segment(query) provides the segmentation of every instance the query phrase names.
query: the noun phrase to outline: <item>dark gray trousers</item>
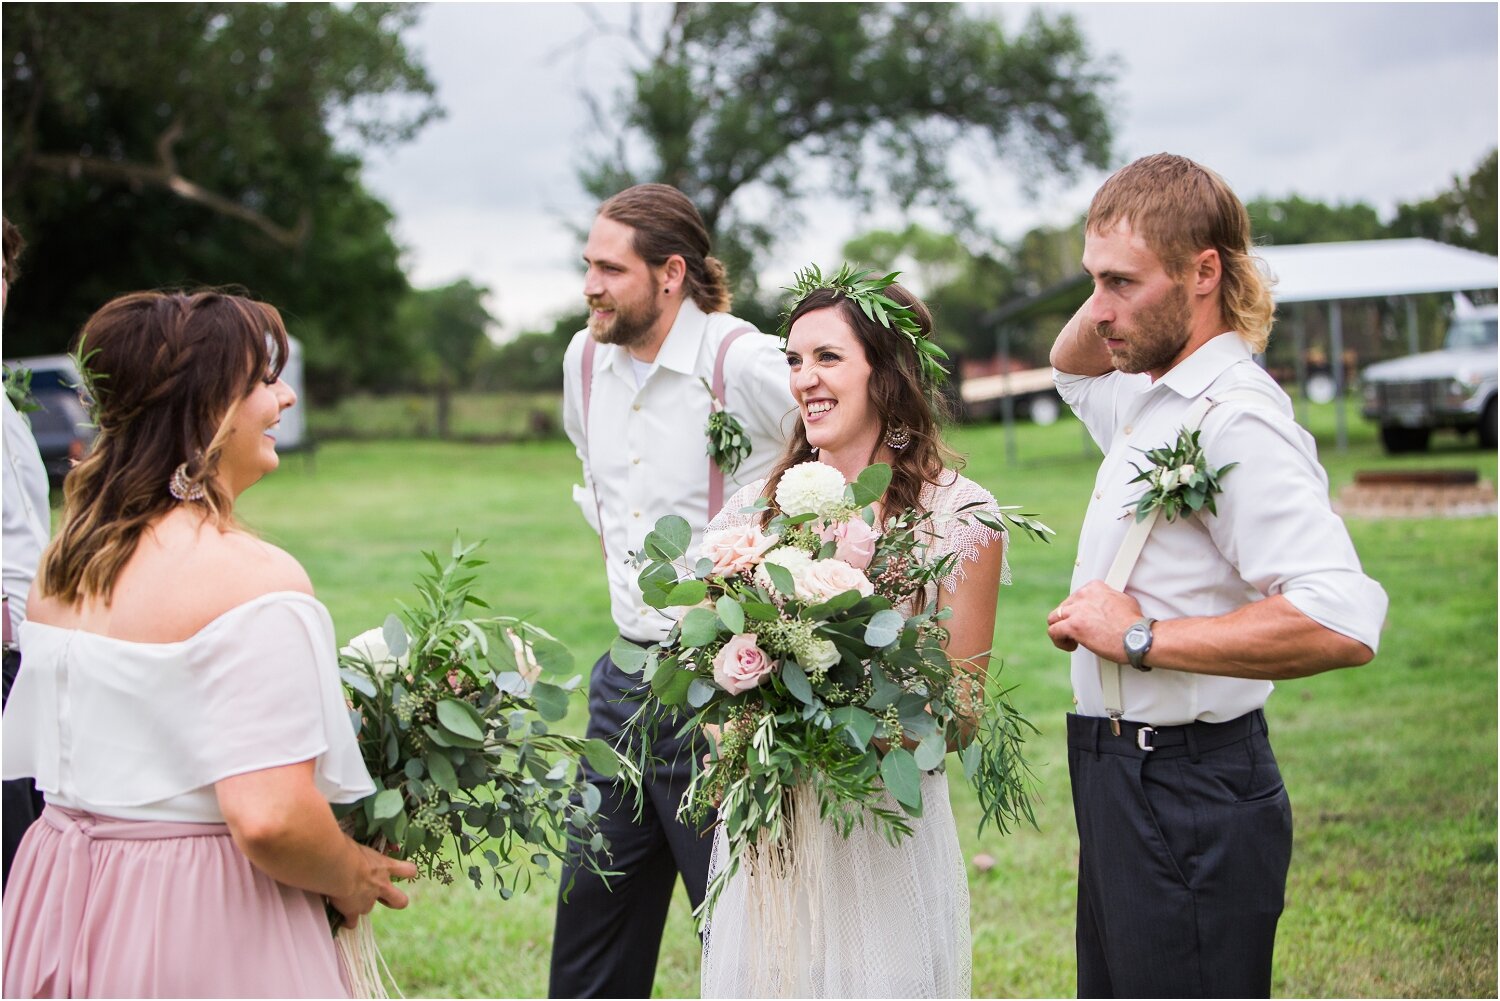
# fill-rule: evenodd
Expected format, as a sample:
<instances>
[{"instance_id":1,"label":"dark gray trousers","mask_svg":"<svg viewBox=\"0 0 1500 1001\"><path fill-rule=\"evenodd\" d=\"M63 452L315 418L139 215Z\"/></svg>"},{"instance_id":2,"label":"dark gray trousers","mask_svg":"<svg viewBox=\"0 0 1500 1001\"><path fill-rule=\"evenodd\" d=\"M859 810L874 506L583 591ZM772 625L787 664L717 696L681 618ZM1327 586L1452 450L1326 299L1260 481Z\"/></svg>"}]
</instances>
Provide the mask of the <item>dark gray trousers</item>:
<instances>
[{"instance_id":1,"label":"dark gray trousers","mask_svg":"<svg viewBox=\"0 0 1500 1001\"><path fill-rule=\"evenodd\" d=\"M1163 728L1138 741L1136 724L1122 722L1122 735L1113 736L1108 719L1068 715L1069 765L1080 846L1076 935L1079 997L1269 997L1276 926L1281 913L1292 846L1292 820L1288 797L1267 737L1262 711L1225 723ZM1157 751L1142 750L1140 743L1155 744Z\"/></svg>"},{"instance_id":2,"label":"dark gray trousers","mask_svg":"<svg viewBox=\"0 0 1500 1001\"><path fill-rule=\"evenodd\" d=\"M637 819L634 794L622 783L601 777L585 764L584 775L602 792L601 829L611 847L603 868L619 873L606 881L571 861L561 875L562 889L573 883L565 901L560 896L556 916L548 993L551 998L647 998L651 994L662 933L679 872L695 909L704 899L712 845L713 815L707 819L701 832L679 823L674 815L691 779L694 761L707 750L702 741L676 737L680 719L663 720L651 753L664 762L645 776L645 807ZM635 712L640 702L625 699L640 677L623 674L606 653L595 665L590 682L590 719L587 735L616 742L622 726Z\"/></svg>"}]
</instances>

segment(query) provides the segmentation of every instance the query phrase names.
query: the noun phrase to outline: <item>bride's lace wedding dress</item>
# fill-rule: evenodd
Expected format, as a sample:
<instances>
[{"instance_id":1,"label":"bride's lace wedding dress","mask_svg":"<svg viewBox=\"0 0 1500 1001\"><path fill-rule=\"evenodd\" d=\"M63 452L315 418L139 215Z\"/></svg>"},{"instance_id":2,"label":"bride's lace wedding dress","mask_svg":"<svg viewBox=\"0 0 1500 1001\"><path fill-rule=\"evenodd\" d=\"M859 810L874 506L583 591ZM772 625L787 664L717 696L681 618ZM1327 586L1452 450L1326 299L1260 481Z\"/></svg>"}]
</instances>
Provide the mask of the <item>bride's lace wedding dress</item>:
<instances>
[{"instance_id":1,"label":"bride's lace wedding dress","mask_svg":"<svg viewBox=\"0 0 1500 1001\"><path fill-rule=\"evenodd\" d=\"M941 997L968 997L972 986L968 886L944 771L922 777L923 817L909 820L913 833L893 847L869 824L855 827L846 841L831 825L816 821L816 800L811 795L794 799L794 816L815 818L814 824L792 824L793 871L770 872L771 865L752 866L748 857L727 884L712 913L703 941L702 997ZM977 501L994 514L994 497L973 482L950 471L953 482L925 488L922 500L940 536L929 552L934 561L951 552L960 554L942 587L950 595L964 578L966 565L997 533L974 522L949 519L959 508ZM708 528L740 526L757 516L738 513L759 496L763 481L737 492ZM717 831L710 879L726 862L727 842L721 827ZM888 793L882 793L889 808L899 809ZM936 585L929 585L928 602L936 595Z\"/></svg>"}]
</instances>

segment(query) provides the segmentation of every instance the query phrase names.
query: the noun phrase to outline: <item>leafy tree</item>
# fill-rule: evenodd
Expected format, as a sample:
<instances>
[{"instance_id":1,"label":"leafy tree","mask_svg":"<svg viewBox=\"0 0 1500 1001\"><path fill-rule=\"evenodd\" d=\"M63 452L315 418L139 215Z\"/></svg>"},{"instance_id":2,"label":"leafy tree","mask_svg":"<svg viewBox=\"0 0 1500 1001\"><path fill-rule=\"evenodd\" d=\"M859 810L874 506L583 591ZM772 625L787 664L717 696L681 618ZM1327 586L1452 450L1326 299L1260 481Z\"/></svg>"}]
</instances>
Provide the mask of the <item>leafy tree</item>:
<instances>
[{"instance_id":1,"label":"leafy tree","mask_svg":"<svg viewBox=\"0 0 1500 1001\"><path fill-rule=\"evenodd\" d=\"M641 180L673 183L696 201L742 294L755 292L753 263L771 241L799 223L797 204L814 193L870 204L879 194L905 210L922 205L936 210L959 234L977 233L976 211L951 170L955 149L975 154L993 170L1003 161L1019 168L1024 178L1070 177L1085 166L1107 164L1112 130L1102 95L1112 79L1091 54L1071 17L1034 11L1012 36L996 18L955 4L679 3L658 41L637 38L645 57L609 112L599 108L595 117L614 138L587 155L579 174L585 189L601 198Z\"/></svg>"},{"instance_id":2,"label":"leafy tree","mask_svg":"<svg viewBox=\"0 0 1500 1001\"><path fill-rule=\"evenodd\" d=\"M1333 205L1292 195L1281 199L1259 198L1246 203L1252 222L1252 231L1257 241L1277 245L1380 239L1391 235L1373 207L1363 202Z\"/></svg>"},{"instance_id":3,"label":"leafy tree","mask_svg":"<svg viewBox=\"0 0 1500 1001\"><path fill-rule=\"evenodd\" d=\"M1451 188L1428 200L1400 205L1390 227L1395 235L1424 237L1495 255L1500 252L1500 239L1497 235L1497 220L1500 216L1500 203L1497 199L1497 150L1493 148L1467 178L1455 176Z\"/></svg>"},{"instance_id":4,"label":"leafy tree","mask_svg":"<svg viewBox=\"0 0 1500 1001\"><path fill-rule=\"evenodd\" d=\"M309 383L318 395L329 396L397 365L410 354L393 317L407 286L389 230L391 212L360 185L360 158L336 145L339 135L373 146L404 141L437 113L431 81L402 45L401 32L416 15L401 4L196 4L10 4L3 7L3 136L5 210L29 240L28 272L10 307L7 348L11 352L59 350L93 309L122 290L185 284L239 284L283 308L296 335L304 339Z\"/></svg>"},{"instance_id":5,"label":"leafy tree","mask_svg":"<svg viewBox=\"0 0 1500 1001\"><path fill-rule=\"evenodd\" d=\"M563 382L563 356L574 334L587 324L587 312L577 311L560 318L549 331L528 331L486 353L477 366L476 381L481 388L520 391L561 390Z\"/></svg>"},{"instance_id":6,"label":"leafy tree","mask_svg":"<svg viewBox=\"0 0 1500 1001\"><path fill-rule=\"evenodd\" d=\"M471 364L480 346L486 342L487 330L496 322L483 301L491 294L487 288L463 279L445 286L426 290L413 290L402 303L398 315L400 325L417 346L425 380L436 392L436 424L438 438L449 436L451 394L453 389L468 383Z\"/></svg>"}]
</instances>

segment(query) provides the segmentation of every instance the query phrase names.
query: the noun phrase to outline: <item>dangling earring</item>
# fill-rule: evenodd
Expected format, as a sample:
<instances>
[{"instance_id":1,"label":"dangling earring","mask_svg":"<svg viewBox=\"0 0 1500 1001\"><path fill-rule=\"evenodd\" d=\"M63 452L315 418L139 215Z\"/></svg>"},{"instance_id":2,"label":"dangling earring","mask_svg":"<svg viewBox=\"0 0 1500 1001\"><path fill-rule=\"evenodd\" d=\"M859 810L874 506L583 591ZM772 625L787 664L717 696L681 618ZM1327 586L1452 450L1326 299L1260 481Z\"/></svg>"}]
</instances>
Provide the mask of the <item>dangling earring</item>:
<instances>
[{"instance_id":1,"label":"dangling earring","mask_svg":"<svg viewBox=\"0 0 1500 1001\"><path fill-rule=\"evenodd\" d=\"M884 443L893 450L902 450L910 444L912 436L911 431L907 426L897 424L888 428L884 436Z\"/></svg>"},{"instance_id":2,"label":"dangling earring","mask_svg":"<svg viewBox=\"0 0 1500 1001\"><path fill-rule=\"evenodd\" d=\"M169 480L168 489L172 497L179 501L197 501L203 499L205 495L205 490L201 483L193 483L189 480L188 471L188 463L184 462L175 469Z\"/></svg>"}]
</instances>

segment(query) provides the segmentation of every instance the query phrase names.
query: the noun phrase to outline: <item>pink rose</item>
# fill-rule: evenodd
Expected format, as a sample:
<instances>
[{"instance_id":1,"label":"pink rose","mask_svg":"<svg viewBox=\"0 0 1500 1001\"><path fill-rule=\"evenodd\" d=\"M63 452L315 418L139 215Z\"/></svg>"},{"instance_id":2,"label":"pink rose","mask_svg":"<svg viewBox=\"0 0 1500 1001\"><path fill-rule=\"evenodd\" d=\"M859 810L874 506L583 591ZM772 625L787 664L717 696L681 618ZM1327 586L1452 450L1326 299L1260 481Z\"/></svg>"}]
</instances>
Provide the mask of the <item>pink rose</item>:
<instances>
[{"instance_id":1,"label":"pink rose","mask_svg":"<svg viewBox=\"0 0 1500 1001\"><path fill-rule=\"evenodd\" d=\"M860 518L856 517L843 522L834 523L820 522L816 532L823 542L837 542L834 557L859 570L868 569L875 553L878 534Z\"/></svg>"},{"instance_id":2,"label":"pink rose","mask_svg":"<svg viewBox=\"0 0 1500 1001\"><path fill-rule=\"evenodd\" d=\"M714 679L728 694L737 695L760 685L765 677L772 671L773 663L768 655L758 647L756 634L737 634L729 640L714 658Z\"/></svg>"},{"instance_id":3,"label":"pink rose","mask_svg":"<svg viewBox=\"0 0 1500 1001\"><path fill-rule=\"evenodd\" d=\"M757 524L751 523L743 526L705 532L701 549L702 556L711 559L714 564L713 572L720 575L727 576L749 572L762 562L765 553L779 542L778 536L765 534Z\"/></svg>"},{"instance_id":4,"label":"pink rose","mask_svg":"<svg viewBox=\"0 0 1500 1001\"><path fill-rule=\"evenodd\" d=\"M796 596L804 602L822 602L848 591L855 590L865 596L871 595L875 589L863 572L836 558L814 561L804 571L794 577Z\"/></svg>"}]
</instances>

